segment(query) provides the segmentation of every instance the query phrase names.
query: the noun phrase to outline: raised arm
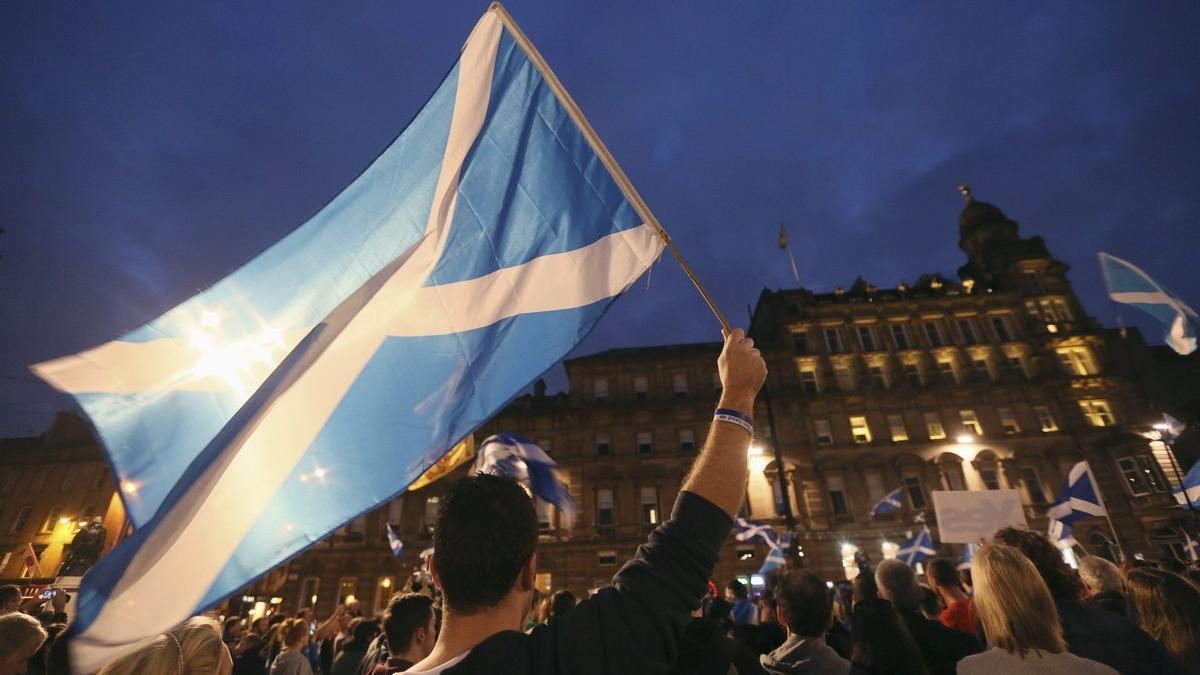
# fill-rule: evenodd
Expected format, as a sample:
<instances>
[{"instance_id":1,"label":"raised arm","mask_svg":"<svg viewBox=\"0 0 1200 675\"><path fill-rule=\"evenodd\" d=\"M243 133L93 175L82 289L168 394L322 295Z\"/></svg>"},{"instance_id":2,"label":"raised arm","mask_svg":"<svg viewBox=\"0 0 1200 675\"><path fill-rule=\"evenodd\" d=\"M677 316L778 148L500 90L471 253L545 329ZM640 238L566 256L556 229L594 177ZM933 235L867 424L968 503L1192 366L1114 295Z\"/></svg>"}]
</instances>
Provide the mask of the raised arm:
<instances>
[{"instance_id":1,"label":"raised arm","mask_svg":"<svg viewBox=\"0 0 1200 675\"><path fill-rule=\"evenodd\" d=\"M751 438L750 432L736 423L714 420L711 424L707 439L682 488L711 502L733 517L740 507L745 495L747 468L747 451ZM740 328L725 336L725 345L718 361L718 370L724 387L718 408L736 410L747 418L752 418L755 399L765 380L766 366L759 351Z\"/></svg>"}]
</instances>

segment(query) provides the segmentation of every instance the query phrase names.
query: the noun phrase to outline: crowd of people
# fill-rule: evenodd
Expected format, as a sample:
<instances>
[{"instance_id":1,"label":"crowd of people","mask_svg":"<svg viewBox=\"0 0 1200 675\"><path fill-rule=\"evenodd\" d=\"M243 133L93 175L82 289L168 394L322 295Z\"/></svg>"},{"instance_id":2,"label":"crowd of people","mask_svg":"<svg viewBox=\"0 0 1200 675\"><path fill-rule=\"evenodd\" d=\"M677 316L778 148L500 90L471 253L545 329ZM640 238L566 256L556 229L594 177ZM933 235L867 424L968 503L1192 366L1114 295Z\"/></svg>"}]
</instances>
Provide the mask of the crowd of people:
<instances>
[{"instance_id":1,"label":"crowd of people","mask_svg":"<svg viewBox=\"0 0 1200 675\"><path fill-rule=\"evenodd\" d=\"M1076 572L1046 537L1027 530L1004 528L979 549L969 572L940 557L926 561L923 576L899 560L862 561L854 582L833 583L801 568L773 577L769 588L756 595L735 579L719 590L710 577L745 495L746 453L753 430L749 415L766 370L754 343L737 331L729 335L717 366L725 388L710 433L667 519L607 585L580 601L565 590L543 598L535 590L539 522L531 496L511 478L482 474L455 482L440 502L428 572L436 590L422 586L394 596L380 617L365 616L356 603L342 604L322 622L306 609L293 616L193 618L106 665L98 675L329 675L616 674L669 673L676 675L940 675L946 673L1200 674L1200 587L1195 579L1144 564L1119 567L1099 557L1086 557ZM17 587L0 587L0 675L67 673L69 642L62 591L24 603Z\"/></svg>"}]
</instances>

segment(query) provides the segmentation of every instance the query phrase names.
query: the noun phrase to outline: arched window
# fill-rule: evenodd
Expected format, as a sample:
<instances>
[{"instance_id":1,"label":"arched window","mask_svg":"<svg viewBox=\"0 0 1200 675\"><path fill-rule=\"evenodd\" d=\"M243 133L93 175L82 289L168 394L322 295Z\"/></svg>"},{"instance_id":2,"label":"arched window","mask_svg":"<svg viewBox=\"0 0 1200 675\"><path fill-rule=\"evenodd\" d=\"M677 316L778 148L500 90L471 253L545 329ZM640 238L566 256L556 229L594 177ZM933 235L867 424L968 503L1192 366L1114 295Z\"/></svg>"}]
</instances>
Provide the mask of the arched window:
<instances>
[{"instance_id":1,"label":"arched window","mask_svg":"<svg viewBox=\"0 0 1200 675\"><path fill-rule=\"evenodd\" d=\"M938 457L936 461L943 487L948 490L957 491L966 490L966 485L965 478L962 467L962 458L956 454L947 452Z\"/></svg>"}]
</instances>

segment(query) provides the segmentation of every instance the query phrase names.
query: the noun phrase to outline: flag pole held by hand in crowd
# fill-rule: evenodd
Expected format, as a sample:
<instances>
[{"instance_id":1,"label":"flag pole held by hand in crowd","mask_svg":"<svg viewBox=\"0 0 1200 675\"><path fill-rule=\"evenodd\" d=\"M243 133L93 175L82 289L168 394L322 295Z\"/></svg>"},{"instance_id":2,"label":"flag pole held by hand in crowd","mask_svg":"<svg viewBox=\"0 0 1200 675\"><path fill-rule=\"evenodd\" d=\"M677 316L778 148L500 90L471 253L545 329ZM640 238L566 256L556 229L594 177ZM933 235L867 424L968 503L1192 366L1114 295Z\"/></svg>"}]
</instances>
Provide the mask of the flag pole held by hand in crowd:
<instances>
[{"instance_id":1,"label":"flag pole held by hand in crowd","mask_svg":"<svg viewBox=\"0 0 1200 675\"><path fill-rule=\"evenodd\" d=\"M661 225L585 117L579 107L558 79L540 53L519 27L513 18L499 2L493 2L489 7L501 20L525 50L534 64L562 103L601 161L611 174L642 220L654 229L685 272L725 330L732 331L730 324L674 243L671 237Z\"/></svg>"}]
</instances>

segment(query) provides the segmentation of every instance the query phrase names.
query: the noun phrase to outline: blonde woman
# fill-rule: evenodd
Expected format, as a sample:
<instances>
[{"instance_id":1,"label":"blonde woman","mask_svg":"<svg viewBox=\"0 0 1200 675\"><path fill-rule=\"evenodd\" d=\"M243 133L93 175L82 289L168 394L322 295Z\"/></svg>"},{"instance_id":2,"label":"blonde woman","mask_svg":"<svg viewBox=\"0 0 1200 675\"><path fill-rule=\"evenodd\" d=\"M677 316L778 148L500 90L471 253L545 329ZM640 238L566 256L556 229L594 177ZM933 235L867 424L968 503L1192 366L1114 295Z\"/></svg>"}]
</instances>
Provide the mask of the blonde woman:
<instances>
[{"instance_id":1,"label":"blonde woman","mask_svg":"<svg viewBox=\"0 0 1200 675\"><path fill-rule=\"evenodd\" d=\"M40 649L47 638L47 633L36 619L26 614L14 611L0 616L0 675L14 675L25 673L28 660Z\"/></svg>"},{"instance_id":2,"label":"blonde woman","mask_svg":"<svg viewBox=\"0 0 1200 675\"><path fill-rule=\"evenodd\" d=\"M975 556L972 568L977 609L990 649L980 654L966 657L958 663L957 672L961 675L1007 673L1050 673L1074 675L1115 675L1117 671L1103 664L1068 653L1054 603L1049 591L1034 565L1018 549L1002 544L992 544L983 547Z\"/></svg>"},{"instance_id":3,"label":"blonde woman","mask_svg":"<svg viewBox=\"0 0 1200 675\"><path fill-rule=\"evenodd\" d=\"M294 618L284 621L279 627L281 640L284 647L270 667L270 675L313 675L312 666L302 651L309 641L309 625L306 619Z\"/></svg>"},{"instance_id":4,"label":"blonde woman","mask_svg":"<svg viewBox=\"0 0 1200 675\"><path fill-rule=\"evenodd\" d=\"M230 675L232 668L232 659L229 651L223 642L220 624L215 619L197 615L170 632L159 636L149 645L107 665L99 671L98 675L217 675Z\"/></svg>"},{"instance_id":5,"label":"blonde woman","mask_svg":"<svg viewBox=\"0 0 1200 675\"><path fill-rule=\"evenodd\" d=\"M1127 584L1141 627L1153 638L1165 646L1174 658L1181 672L1191 675L1200 674L1200 590L1184 577L1167 571L1147 568L1132 569L1127 575Z\"/></svg>"}]
</instances>

